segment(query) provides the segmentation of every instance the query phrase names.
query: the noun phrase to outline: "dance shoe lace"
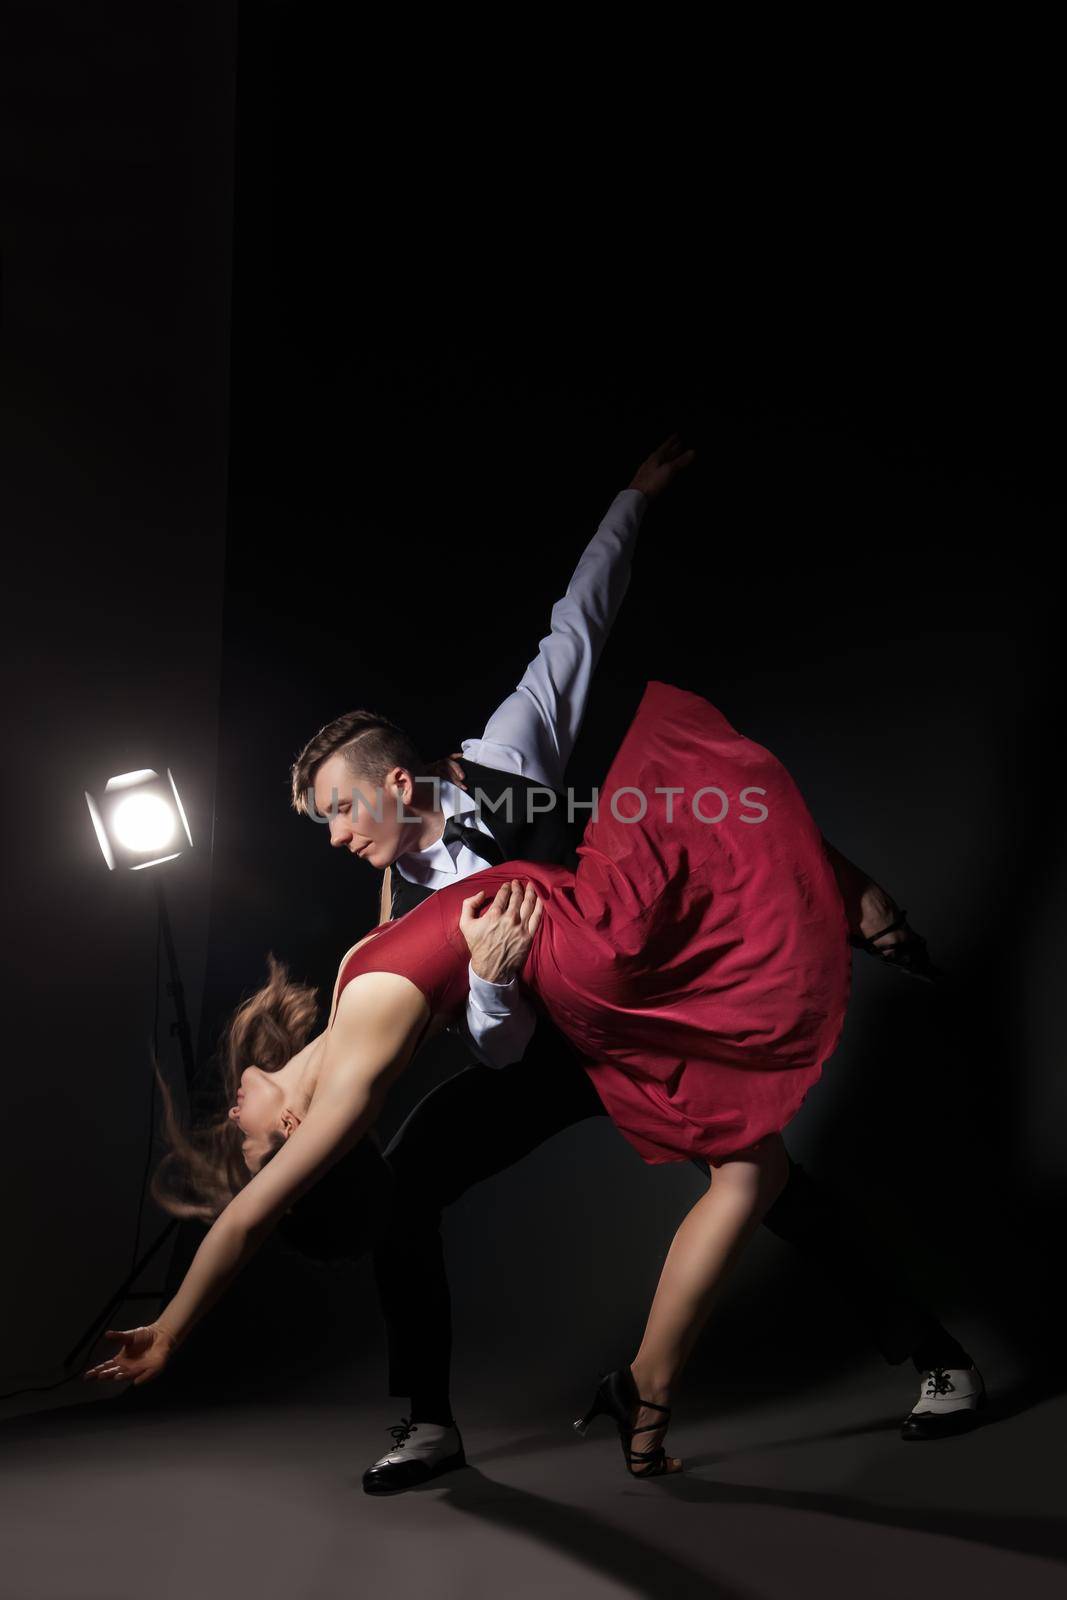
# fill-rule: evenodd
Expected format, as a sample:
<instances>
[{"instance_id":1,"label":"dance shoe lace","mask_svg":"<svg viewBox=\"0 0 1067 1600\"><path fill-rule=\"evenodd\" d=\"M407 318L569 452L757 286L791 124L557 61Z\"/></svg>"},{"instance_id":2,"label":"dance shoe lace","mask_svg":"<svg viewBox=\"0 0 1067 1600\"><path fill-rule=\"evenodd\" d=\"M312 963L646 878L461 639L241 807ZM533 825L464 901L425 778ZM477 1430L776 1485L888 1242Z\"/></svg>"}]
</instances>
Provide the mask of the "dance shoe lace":
<instances>
[{"instance_id":1,"label":"dance shoe lace","mask_svg":"<svg viewBox=\"0 0 1067 1600\"><path fill-rule=\"evenodd\" d=\"M965 1368L934 1367L923 1373L919 1398L902 1426L902 1437L906 1440L936 1438L965 1431L978 1422L977 1412L986 1402L984 1383L977 1367Z\"/></svg>"},{"instance_id":2,"label":"dance shoe lace","mask_svg":"<svg viewBox=\"0 0 1067 1600\"><path fill-rule=\"evenodd\" d=\"M363 1477L363 1489L369 1494L387 1494L400 1492L425 1482L443 1473L466 1466L464 1450L458 1427L405 1419L389 1430L394 1442L392 1448L368 1468Z\"/></svg>"}]
</instances>

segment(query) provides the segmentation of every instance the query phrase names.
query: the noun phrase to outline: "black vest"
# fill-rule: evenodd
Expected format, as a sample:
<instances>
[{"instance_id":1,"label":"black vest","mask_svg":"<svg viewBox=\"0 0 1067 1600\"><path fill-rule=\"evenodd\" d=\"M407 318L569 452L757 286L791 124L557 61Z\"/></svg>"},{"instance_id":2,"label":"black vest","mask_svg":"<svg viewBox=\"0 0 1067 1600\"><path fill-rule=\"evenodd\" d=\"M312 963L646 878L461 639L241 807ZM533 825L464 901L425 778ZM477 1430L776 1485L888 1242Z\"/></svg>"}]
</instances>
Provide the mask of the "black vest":
<instances>
[{"instance_id":1,"label":"black vest","mask_svg":"<svg viewBox=\"0 0 1067 1600\"><path fill-rule=\"evenodd\" d=\"M582 809L572 823L567 821L567 798L556 791L553 809L537 810L528 818L527 797L530 790L542 790L531 799L533 808L547 805L546 787L528 778L461 759L467 791L478 805L481 796L488 802L480 807L480 816L503 852L503 860L520 859L561 864L573 868L577 865L576 849L591 811ZM391 875L391 920L401 916L435 891L410 881L394 866ZM510 816L505 796L511 792Z\"/></svg>"}]
</instances>

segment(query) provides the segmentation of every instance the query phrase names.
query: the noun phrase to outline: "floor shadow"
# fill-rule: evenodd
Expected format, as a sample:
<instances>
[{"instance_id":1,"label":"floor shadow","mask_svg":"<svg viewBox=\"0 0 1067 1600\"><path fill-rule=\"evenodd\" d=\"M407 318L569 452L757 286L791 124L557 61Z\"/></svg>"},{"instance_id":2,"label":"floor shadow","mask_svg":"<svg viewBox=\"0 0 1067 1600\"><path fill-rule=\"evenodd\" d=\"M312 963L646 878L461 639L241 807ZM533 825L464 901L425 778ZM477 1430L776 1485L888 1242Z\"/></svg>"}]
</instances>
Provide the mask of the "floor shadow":
<instances>
[{"instance_id":1,"label":"floor shadow","mask_svg":"<svg viewBox=\"0 0 1067 1600\"><path fill-rule=\"evenodd\" d=\"M525 1435L509 1443L503 1443L477 1450L476 1454L479 1465L489 1461L519 1458L536 1455L560 1448L569 1443L572 1436L565 1427L557 1427L549 1431Z\"/></svg>"},{"instance_id":2,"label":"floor shadow","mask_svg":"<svg viewBox=\"0 0 1067 1600\"><path fill-rule=\"evenodd\" d=\"M791 1436L745 1444L738 1449L687 1456L686 1461L689 1467L707 1466L736 1455L770 1451L834 1440L897 1432L910 1408L903 1406L898 1412L861 1420L824 1430L800 1431ZM1067 1387L1063 1382L1044 1380L1036 1377L1020 1381L1002 1390L990 1392L985 1407L979 1412L976 1428L986 1428L1011 1420L1060 1395Z\"/></svg>"},{"instance_id":3,"label":"floor shadow","mask_svg":"<svg viewBox=\"0 0 1067 1600\"><path fill-rule=\"evenodd\" d=\"M900 1413L820 1431L798 1433L792 1436L764 1441L751 1441L736 1448L697 1455L687 1453L684 1458L687 1469L712 1465L739 1456L805 1446L837 1439L856 1438L899 1430L903 1418Z\"/></svg>"},{"instance_id":4,"label":"floor shadow","mask_svg":"<svg viewBox=\"0 0 1067 1600\"><path fill-rule=\"evenodd\" d=\"M469 1467L442 1483L430 1483L416 1493L436 1492L440 1503L460 1512L485 1519L567 1555L617 1583L628 1592L646 1595L657 1600L669 1593L674 1600L753 1600L757 1591L733 1583L726 1585L675 1552L650 1544L631 1531L600 1520L585 1507L574 1507L486 1478L477 1468Z\"/></svg>"},{"instance_id":5,"label":"floor shadow","mask_svg":"<svg viewBox=\"0 0 1067 1600\"><path fill-rule=\"evenodd\" d=\"M689 1473L658 1479L647 1486L651 1492L664 1493L694 1504L760 1505L817 1513L870 1524L966 1540L970 1542L1067 1562L1067 1524L1063 1519L962 1511L957 1508L882 1505L873 1500L817 1491L783 1490L703 1481Z\"/></svg>"},{"instance_id":6,"label":"floor shadow","mask_svg":"<svg viewBox=\"0 0 1067 1600\"><path fill-rule=\"evenodd\" d=\"M470 1468L410 1492L433 1495L442 1504L551 1547L631 1591L657 1599L668 1593L686 1600L700 1595L705 1600L750 1600L756 1592L733 1581L728 1585L695 1566L682 1552L650 1544L629 1529L598 1519L585 1507L574 1507L489 1479L475 1467ZM968 1512L953 1508L886 1505L870 1499L828 1492L777 1489L700 1480L689 1472L634 1486L634 1492L669 1495L687 1504L784 1509L954 1539L1059 1561L1067 1561L1067 1527L1055 1518Z\"/></svg>"}]
</instances>

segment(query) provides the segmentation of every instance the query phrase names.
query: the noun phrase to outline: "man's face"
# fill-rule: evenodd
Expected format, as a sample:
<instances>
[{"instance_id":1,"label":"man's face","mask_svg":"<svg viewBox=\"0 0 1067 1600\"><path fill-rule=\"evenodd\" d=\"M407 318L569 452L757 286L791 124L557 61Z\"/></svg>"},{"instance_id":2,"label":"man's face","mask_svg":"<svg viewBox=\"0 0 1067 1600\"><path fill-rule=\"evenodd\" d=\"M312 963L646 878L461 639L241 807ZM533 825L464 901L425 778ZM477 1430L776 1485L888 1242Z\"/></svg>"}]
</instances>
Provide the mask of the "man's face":
<instances>
[{"instance_id":1,"label":"man's face","mask_svg":"<svg viewBox=\"0 0 1067 1600\"><path fill-rule=\"evenodd\" d=\"M403 821L413 794L411 775L405 769L397 767L387 774L380 788L355 775L340 752L323 762L316 772L314 783L315 808L319 816L329 818L330 845L343 849L380 869L390 865L411 843L411 824Z\"/></svg>"}]
</instances>

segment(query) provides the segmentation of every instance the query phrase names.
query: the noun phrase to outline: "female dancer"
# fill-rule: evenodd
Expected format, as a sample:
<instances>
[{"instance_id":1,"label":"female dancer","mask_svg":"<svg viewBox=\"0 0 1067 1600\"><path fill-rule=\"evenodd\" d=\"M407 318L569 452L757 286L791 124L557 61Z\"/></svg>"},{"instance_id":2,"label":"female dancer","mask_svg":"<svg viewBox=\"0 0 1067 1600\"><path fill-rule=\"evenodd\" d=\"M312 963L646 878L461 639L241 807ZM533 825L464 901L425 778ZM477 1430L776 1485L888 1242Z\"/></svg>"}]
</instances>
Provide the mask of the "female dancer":
<instances>
[{"instance_id":1,"label":"female dancer","mask_svg":"<svg viewBox=\"0 0 1067 1600\"><path fill-rule=\"evenodd\" d=\"M601 1412L616 1418L629 1471L645 1477L681 1468L662 1446L672 1392L721 1282L784 1183L789 1165L779 1133L796 1114L840 1038L850 987L849 925L842 891L818 829L789 774L767 750L738 734L715 707L695 694L653 680L648 686L602 789L598 814L586 827L576 869L512 861L439 891L399 920L381 925L349 951L340 965L328 1031L272 1074L247 1068L232 1113L244 1132L243 1157L252 1176L217 1217L172 1301L149 1328L113 1332L123 1351L85 1376L153 1378L282 1216L374 1123L388 1088L419 1047L465 1007L469 952L463 928L476 902L522 876L536 896L522 981L572 1045L617 1127L649 1164L704 1157L715 1177L683 1221L668 1252L641 1344L630 1366L604 1377L579 1431Z\"/></svg>"}]
</instances>

